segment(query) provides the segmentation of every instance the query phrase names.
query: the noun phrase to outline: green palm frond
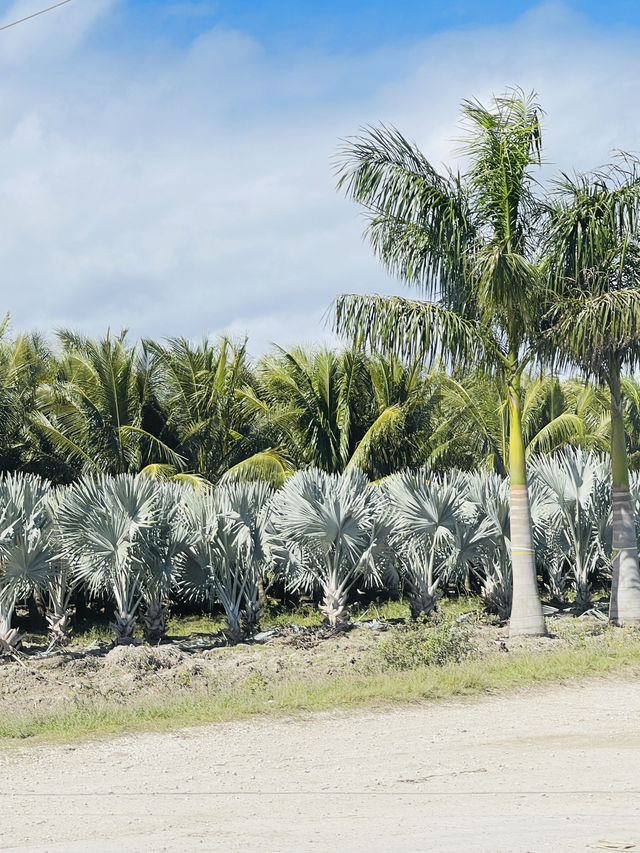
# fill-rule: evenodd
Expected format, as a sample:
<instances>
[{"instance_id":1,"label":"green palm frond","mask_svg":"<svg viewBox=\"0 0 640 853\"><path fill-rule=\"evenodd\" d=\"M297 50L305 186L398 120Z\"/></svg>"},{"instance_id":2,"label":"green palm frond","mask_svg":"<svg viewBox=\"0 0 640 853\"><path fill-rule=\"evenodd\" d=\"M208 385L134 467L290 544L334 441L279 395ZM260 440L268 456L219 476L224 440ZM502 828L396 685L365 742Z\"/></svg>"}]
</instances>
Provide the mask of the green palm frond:
<instances>
[{"instance_id":1,"label":"green palm frond","mask_svg":"<svg viewBox=\"0 0 640 853\"><path fill-rule=\"evenodd\" d=\"M422 358L431 364L440 356L457 364L464 364L487 359L496 353L489 341L483 339L482 331L477 325L438 304L405 299L398 297L362 296L352 294L339 296L336 300L335 329L338 334L352 338L382 352L394 354L409 360Z\"/></svg>"},{"instance_id":2,"label":"green palm frond","mask_svg":"<svg viewBox=\"0 0 640 853\"><path fill-rule=\"evenodd\" d=\"M384 126L370 127L360 136L346 141L337 158L338 187L366 209L368 217L368 233L374 249L389 269L400 274L406 280L426 286L446 288L460 281L468 245L475 237L475 227L470 217L465 193L459 177L452 174L440 175L415 145L407 140L395 128Z\"/></svg>"},{"instance_id":3,"label":"green palm frond","mask_svg":"<svg viewBox=\"0 0 640 853\"><path fill-rule=\"evenodd\" d=\"M242 482L264 481L276 487L280 487L288 477L292 476L296 469L291 464L277 449L266 449L253 455L229 468L221 478L221 483L244 481Z\"/></svg>"}]
</instances>

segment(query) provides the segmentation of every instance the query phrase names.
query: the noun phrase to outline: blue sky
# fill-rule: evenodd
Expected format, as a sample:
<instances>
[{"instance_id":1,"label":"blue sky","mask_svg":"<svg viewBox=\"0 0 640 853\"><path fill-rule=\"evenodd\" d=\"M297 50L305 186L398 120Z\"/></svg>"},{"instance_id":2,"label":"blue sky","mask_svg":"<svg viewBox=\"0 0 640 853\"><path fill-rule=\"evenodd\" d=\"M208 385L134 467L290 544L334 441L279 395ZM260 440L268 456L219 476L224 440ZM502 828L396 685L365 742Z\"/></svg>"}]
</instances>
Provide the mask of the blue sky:
<instances>
[{"instance_id":1,"label":"blue sky","mask_svg":"<svg viewBox=\"0 0 640 853\"><path fill-rule=\"evenodd\" d=\"M336 192L332 163L339 141L367 123L390 122L416 141L435 164L455 162L458 106L463 97L485 98L514 84L537 91L545 112L545 172L595 166L609 160L613 148L640 149L640 114L636 109L640 79L640 14L632 3L449 3L383 2L304 3L237 0L74 0L66 6L0 33L0 258L4 282L2 311L10 309L16 329L73 327L92 334L127 326L133 335L248 334L252 352L263 352L273 340L283 344L330 340L324 318L333 298L342 291L405 293L404 286L384 273L364 242L359 210ZM44 7L41 0L0 1L0 26Z\"/></svg>"},{"instance_id":2,"label":"blue sky","mask_svg":"<svg viewBox=\"0 0 640 853\"><path fill-rule=\"evenodd\" d=\"M165 37L182 44L210 25L222 25L249 33L271 48L281 49L304 44L328 49L352 51L365 50L393 41L404 42L449 29L466 29L513 22L524 13L540 5L530 0L496 1L453 0L449 3L413 0L341 0L311 3L298 0L194 0L190 2L160 2L155 0L130 0L123 13L129 18L136 39ZM613 0L609 2L577 2L563 4L569 9L603 26L636 25L640 22L639 4L630 0Z\"/></svg>"}]
</instances>

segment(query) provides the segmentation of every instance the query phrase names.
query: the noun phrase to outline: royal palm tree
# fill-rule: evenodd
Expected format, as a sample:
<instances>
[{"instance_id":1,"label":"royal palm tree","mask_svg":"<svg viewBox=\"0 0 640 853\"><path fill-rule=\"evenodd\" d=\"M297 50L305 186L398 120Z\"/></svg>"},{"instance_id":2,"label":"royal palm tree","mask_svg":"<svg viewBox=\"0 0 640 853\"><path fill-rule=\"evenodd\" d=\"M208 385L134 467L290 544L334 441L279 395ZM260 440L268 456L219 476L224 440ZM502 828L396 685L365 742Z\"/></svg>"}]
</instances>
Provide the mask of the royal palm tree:
<instances>
[{"instance_id":1,"label":"royal palm tree","mask_svg":"<svg viewBox=\"0 0 640 853\"><path fill-rule=\"evenodd\" d=\"M633 510L629 489L629 469L624 424L622 369L632 369L640 358L640 162L624 156L621 161L597 172L564 177L558 181L556 198L551 201L547 248L549 276L554 303L548 315L550 350L561 353L560 359L577 366L609 389L611 410L611 447L614 555L610 609L610 620L615 624L640 624L640 573Z\"/></svg>"},{"instance_id":2,"label":"royal palm tree","mask_svg":"<svg viewBox=\"0 0 640 853\"><path fill-rule=\"evenodd\" d=\"M391 127L373 128L347 143L340 156L339 186L364 207L368 217L367 232L375 251L387 268L407 283L419 287L428 301L372 296L343 295L337 299L336 326L339 333L361 339L373 347L413 358L442 355L453 365L480 365L506 385L508 397L513 579L513 598L510 627L511 634L545 634L545 626L536 578L521 415L521 378L535 353L534 319L540 304L542 281L536 260L535 221L538 207L533 192L532 168L540 163L541 139L538 104L516 91L493 99L489 109L476 101L463 101L462 112L466 130L464 150L469 160L465 174L439 173L416 146Z\"/></svg>"}]
</instances>

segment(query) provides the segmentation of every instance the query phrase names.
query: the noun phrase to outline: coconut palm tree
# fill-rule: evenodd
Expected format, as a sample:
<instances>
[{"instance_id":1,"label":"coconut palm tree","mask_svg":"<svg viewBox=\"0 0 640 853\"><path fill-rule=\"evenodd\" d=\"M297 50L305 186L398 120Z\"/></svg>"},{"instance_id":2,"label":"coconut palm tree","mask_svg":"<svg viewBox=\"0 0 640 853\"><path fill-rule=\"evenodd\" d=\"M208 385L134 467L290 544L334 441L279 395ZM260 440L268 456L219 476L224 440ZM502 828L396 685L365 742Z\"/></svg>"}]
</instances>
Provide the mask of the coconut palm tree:
<instances>
[{"instance_id":1,"label":"coconut palm tree","mask_svg":"<svg viewBox=\"0 0 640 853\"><path fill-rule=\"evenodd\" d=\"M549 349L560 354L559 360L576 365L601 384L609 387L611 412L611 448L614 556L609 620L616 624L640 624L640 572L632 504L629 489L629 471L624 424L622 372L624 367L632 369L640 359L640 177L639 162L625 156L620 162L597 172L563 177L558 181L556 197L549 204L550 225L546 245L552 306L547 317Z\"/></svg>"},{"instance_id":2,"label":"coconut palm tree","mask_svg":"<svg viewBox=\"0 0 640 853\"><path fill-rule=\"evenodd\" d=\"M359 138L348 141L340 156L339 187L365 208L368 218L367 232L375 251L387 268L407 283L418 286L429 301L350 295L337 298L336 327L340 333L365 341L373 347L413 358L443 355L453 364L480 365L506 385L508 397L513 579L513 600L510 628L512 634L544 634L546 630L537 585L523 439L521 382L523 373L535 354L534 320L539 309L542 281L536 259L535 222L538 206L534 196L531 169L540 163L541 139L538 104L516 91L493 99L489 109L476 101L463 101L462 112L466 126L465 149L469 164L464 174L439 173L414 144L390 127L371 128Z\"/></svg>"},{"instance_id":3,"label":"coconut palm tree","mask_svg":"<svg viewBox=\"0 0 640 853\"><path fill-rule=\"evenodd\" d=\"M149 358L157 394L166 420L161 436L185 461L186 468L215 483L231 468L239 466L234 475L240 476L266 472L268 459L263 456L252 457L270 449L270 437L263 421L255 412L248 413L242 403L240 389L252 387L253 383L245 343L236 344L224 337L214 344L205 338L196 345L183 338L173 338L162 344L147 339L142 345Z\"/></svg>"},{"instance_id":4,"label":"coconut palm tree","mask_svg":"<svg viewBox=\"0 0 640 853\"><path fill-rule=\"evenodd\" d=\"M127 346L125 332L114 338L108 333L101 341L67 331L58 334L63 346L63 355L56 379L39 388L39 410L32 419L32 426L36 434L65 461L76 477L81 473L136 473L147 464L157 462L182 467L182 458L147 427L146 420L154 404L149 394L149 375L143 356L139 356L135 347Z\"/></svg>"},{"instance_id":5,"label":"coconut palm tree","mask_svg":"<svg viewBox=\"0 0 640 853\"><path fill-rule=\"evenodd\" d=\"M509 423L507 389L492 378L477 370L459 377L441 375L441 417L433 433L431 459L440 466L485 469L505 476L509 467ZM525 374L522 378L522 429L527 461L534 453L551 453L567 445L609 451L609 407L599 390L593 384L576 379L561 381L554 375L544 374L532 377Z\"/></svg>"},{"instance_id":6,"label":"coconut palm tree","mask_svg":"<svg viewBox=\"0 0 640 853\"><path fill-rule=\"evenodd\" d=\"M18 335L12 339L9 334L9 319L7 315L0 324L0 471L29 470L50 478L56 476L59 466L58 460L52 460L43 444L31 429L31 420L38 407L39 386L50 379L57 364L49 348L41 336L35 333Z\"/></svg>"},{"instance_id":7,"label":"coconut palm tree","mask_svg":"<svg viewBox=\"0 0 640 853\"><path fill-rule=\"evenodd\" d=\"M277 461L290 460L289 470L280 469L286 477L293 466L312 466L335 474L356 467L365 470L370 477L377 478L403 467L423 461L427 454L438 391L437 377L426 375L419 360L407 365L393 355L369 357L355 348L339 352L326 348L314 350L298 347L289 350L281 349L262 360L257 369L255 388L245 388L241 393L247 411L262 418L271 425L281 450Z\"/></svg>"}]
</instances>

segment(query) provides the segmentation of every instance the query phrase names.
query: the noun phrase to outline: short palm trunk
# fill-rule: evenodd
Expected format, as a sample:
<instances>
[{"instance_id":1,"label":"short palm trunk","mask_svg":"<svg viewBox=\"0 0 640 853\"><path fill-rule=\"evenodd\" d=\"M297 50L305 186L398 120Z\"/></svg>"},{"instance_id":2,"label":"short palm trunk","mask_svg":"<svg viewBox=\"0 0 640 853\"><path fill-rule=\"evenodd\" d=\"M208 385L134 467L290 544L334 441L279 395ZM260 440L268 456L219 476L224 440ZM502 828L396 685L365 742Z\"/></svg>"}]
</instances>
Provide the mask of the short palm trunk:
<instances>
[{"instance_id":1,"label":"short palm trunk","mask_svg":"<svg viewBox=\"0 0 640 853\"><path fill-rule=\"evenodd\" d=\"M168 618L167 608L162 606L151 608L145 614L143 618L143 635L146 642L152 645L158 645L167 632L167 616Z\"/></svg>"},{"instance_id":2,"label":"short palm trunk","mask_svg":"<svg viewBox=\"0 0 640 853\"><path fill-rule=\"evenodd\" d=\"M240 613L232 612L226 612L227 626L223 633L231 645L234 645L241 642L245 637L245 633L242 627Z\"/></svg>"},{"instance_id":3,"label":"short palm trunk","mask_svg":"<svg viewBox=\"0 0 640 853\"><path fill-rule=\"evenodd\" d=\"M248 601L241 615L241 622L245 636L251 636L259 631L260 627L259 623L262 610L261 605L259 601Z\"/></svg>"},{"instance_id":4,"label":"short palm trunk","mask_svg":"<svg viewBox=\"0 0 640 853\"><path fill-rule=\"evenodd\" d=\"M114 612L115 621L109 625L114 631L115 636L114 639L116 645L131 645L135 641L133 636L136 620L135 614Z\"/></svg>"},{"instance_id":5,"label":"short palm trunk","mask_svg":"<svg viewBox=\"0 0 640 853\"><path fill-rule=\"evenodd\" d=\"M65 611L59 612L50 612L46 616L49 628L49 638L51 647L63 647L68 646L71 642L73 633L69 614Z\"/></svg>"},{"instance_id":6,"label":"short palm trunk","mask_svg":"<svg viewBox=\"0 0 640 853\"><path fill-rule=\"evenodd\" d=\"M411 588L408 594L411 616L413 620L426 617L437 609L438 596L435 587L429 584L426 579L421 579L415 578L412 583Z\"/></svg>"},{"instance_id":7,"label":"short palm trunk","mask_svg":"<svg viewBox=\"0 0 640 853\"><path fill-rule=\"evenodd\" d=\"M347 606L347 598L346 594L337 591L328 585L325 589L323 602L319 609L324 616L326 621L330 628L337 631L342 631L347 629L349 622L349 618Z\"/></svg>"},{"instance_id":8,"label":"short palm trunk","mask_svg":"<svg viewBox=\"0 0 640 853\"><path fill-rule=\"evenodd\" d=\"M574 606L575 614L580 615L590 609L592 600L592 595L591 586L589 582L585 580L578 580L576 583L576 596Z\"/></svg>"}]
</instances>

